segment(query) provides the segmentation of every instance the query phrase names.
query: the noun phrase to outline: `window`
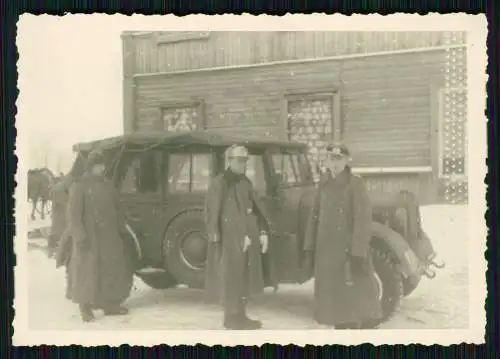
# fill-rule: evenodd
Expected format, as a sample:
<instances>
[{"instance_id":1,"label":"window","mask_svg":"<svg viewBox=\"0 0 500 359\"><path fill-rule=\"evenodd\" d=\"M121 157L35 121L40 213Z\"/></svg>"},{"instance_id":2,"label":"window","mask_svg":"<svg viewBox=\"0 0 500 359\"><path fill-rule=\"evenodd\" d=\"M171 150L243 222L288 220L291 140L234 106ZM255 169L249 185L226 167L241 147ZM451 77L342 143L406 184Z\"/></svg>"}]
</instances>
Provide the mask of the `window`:
<instances>
[{"instance_id":1,"label":"window","mask_svg":"<svg viewBox=\"0 0 500 359\"><path fill-rule=\"evenodd\" d=\"M182 193L206 191L210 182L212 157L210 154L191 154L173 154L169 156L168 167L168 191L171 193Z\"/></svg>"},{"instance_id":2,"label":"window","mask_svg":"<svg viewBox=\"0 0 500 359\"><path fill-rule=\"evenodd\" d=\"M449 89L442 89L439 94L439 157L438 164L440 177L462 177L467 175L467 158L466 154L467 148L466 128L467 110L467 90L460 88L451 88Z\"/></svg>"},{"instance_id":3,"label":"window","mask_svg":"<svg viewBox=\"0 0 500 359\"><path fill-rule=\"evenodd\" d=\"M278 178L279 183L282 185L293 185L301 183L305 180L305 172L301 173L301 168L303 172L304 170L304 159L299 160L299 154L292 154L282 153L280 154L273 154L272 157L275 173Z\"/></svg>"},{"instance_id":4,"label":"window","mask_svg":"<svg viewBox=\"0 0 500 359\"><path fill-rule=\"evenodd\" d=\"M145 154L131 154L129 165L127 167L123 176L120 188L122 193L127 194L156 194L160 193L161 189L159 185L159 177L161 162L161 157L160 153L154 152L150 152Z\"/></svg>"},{"instance_id":5,"label":"window","mask_svg":"<svg viewBox=\"0 0 500 359\"><path fill-rule=\"evenodd\" d=\"M325 153L326 144L333 139L340 140L342 136L343 129L343 125L340 114L340 96L339 92L332 92L330 93L315 93L299 95L293 95L287 96L285 100L287 131L289 140L292 141L307 144L310 152L309 159L315 170L323 158Z\"/></svg>"},{"instance_id":6,"label":"window","mask_svg":"<svg viewBox=\"0 0 500 359\"><path fill-rule=\"evenodd\" d=\"M168 104L161 108L161 121L163 125L163 129L168 132L186 132L200 130L203 126L203 106L200 102L195 104Z\"/></svg>"},{"instance_id":7,"label":"window","mask_svg":"<svg viewBox=\"0 0 500 359\"><path fill-rule=\"evenodd\" d=\"M246 175L252 183L255 190L256 191L261 194L265 194L267 191L267 185L265 176L265 172L263 159L263 155L249 155L246 171Z\"/></svg>"}]
</instances>

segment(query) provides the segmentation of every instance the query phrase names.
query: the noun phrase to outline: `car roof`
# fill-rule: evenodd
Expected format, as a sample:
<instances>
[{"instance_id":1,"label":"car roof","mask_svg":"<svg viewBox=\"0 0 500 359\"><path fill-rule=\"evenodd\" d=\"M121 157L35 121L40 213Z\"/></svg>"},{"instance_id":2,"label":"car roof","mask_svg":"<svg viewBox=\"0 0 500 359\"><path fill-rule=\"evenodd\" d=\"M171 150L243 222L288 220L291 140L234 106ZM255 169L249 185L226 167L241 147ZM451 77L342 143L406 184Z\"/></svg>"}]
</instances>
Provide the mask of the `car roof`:
<instances>
[{"instance_id":1,"label":"car roof","mask_svg":"<svg viewBox=\"0 0 500 359\"><path fill-rule=\"evenodd\" d=\"M211 147L227 147L234 144L243 145L250 148L257 148L276 147L290 149L306 149L306 144L262 138L240 137L219 132L204 130L206 131L194 131L181 133L147 132L127 134L89 142L79 143L73 146L74 152L87 152L96 149L106 150L124 146L136 147L167 146L177 147L201 145Z\"/></svg>"}]
</instances>

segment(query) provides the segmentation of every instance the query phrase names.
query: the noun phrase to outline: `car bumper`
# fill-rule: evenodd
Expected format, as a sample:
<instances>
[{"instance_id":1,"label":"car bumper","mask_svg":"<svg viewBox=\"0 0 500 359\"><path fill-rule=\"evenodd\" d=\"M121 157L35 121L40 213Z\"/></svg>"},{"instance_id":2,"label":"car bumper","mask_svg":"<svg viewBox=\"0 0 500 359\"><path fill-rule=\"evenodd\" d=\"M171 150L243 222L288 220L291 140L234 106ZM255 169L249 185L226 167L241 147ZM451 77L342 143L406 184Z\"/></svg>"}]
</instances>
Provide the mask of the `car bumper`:
<instances>
[{"instance_id":1,"label":"car bumper","mask_svg":"<svg viewBox=\"0 0 500 359\"><path fill-rule=\"evenodd\" d=\"M446 264L443 259L438 257L438 256L435 252L433 255L429 257L426 261L421 264L419 268L420 273L430 279L434 279L436 277L437 271L437 270L442 269L446 266Z\"/></svg>"},{"instance_id":2,"label":"car bumper","mask_svg":"<svg viewBox=\"0 0 500 359\"><path fill-rule=\"evenodd\" d=\"M400 268L401 272L407 278L413 277L418 278L424 276L430 279L434 279L437 274L437 270L445 267L445 263L442 259L441 260L435 252L425 260L420 260L410 248L405 253L405 263L404 268Z\"/></svg>"}]
</instances>

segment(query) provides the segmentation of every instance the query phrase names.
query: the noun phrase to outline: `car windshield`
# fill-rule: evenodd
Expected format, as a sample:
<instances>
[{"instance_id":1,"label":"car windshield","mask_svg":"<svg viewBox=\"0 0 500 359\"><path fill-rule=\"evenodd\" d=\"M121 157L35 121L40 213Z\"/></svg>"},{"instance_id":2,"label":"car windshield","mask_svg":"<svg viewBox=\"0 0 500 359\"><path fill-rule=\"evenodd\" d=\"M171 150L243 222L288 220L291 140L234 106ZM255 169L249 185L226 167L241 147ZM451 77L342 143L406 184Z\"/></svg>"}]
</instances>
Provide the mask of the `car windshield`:
<instances>
[{"instance_id":1,"label":"car windshield","mask_svg":"<svg viewBox=\"0 0 500 359\"><path fill-rule=\"evenodd\" d=\"M284 186L290 186L307 183L311 180L311 174L310 167L304 154L300 153L290 153L285 152L281 153L275 153L271 155L275 174L279 183Z\"/></svg>"}]
</instances>

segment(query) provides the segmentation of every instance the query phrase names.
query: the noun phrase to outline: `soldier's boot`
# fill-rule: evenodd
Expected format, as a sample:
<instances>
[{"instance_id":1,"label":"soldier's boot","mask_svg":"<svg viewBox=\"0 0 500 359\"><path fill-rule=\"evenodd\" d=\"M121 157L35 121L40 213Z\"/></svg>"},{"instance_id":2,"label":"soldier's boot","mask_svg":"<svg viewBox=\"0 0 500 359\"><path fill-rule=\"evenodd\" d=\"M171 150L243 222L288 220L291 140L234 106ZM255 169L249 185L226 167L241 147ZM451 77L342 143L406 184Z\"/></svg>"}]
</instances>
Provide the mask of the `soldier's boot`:
<instances>
[{"instance_id":1,"label":"soldier's boot","mask_svg":"<svg viewBox=\"0 0 500 359\"><path fill-rule=\"evenodd\" d=\"M85 322L90 322L96 319L95 318L95 317L92 310L90 305L86 304L79 304L79 309L81 317L84 323Z\"/></svg>"},{"instance_id":2,"label":"soldier's boot","mask_svg":"<svg viewBox=\"0 0 500 359\"><path fill-rule=\"evenodd\" d=\"M129 314L129 310L119 304L111 304L102 306L104 313L104 315L109 316L114 316L125 315Z\"/></svg>"},{"instance_id":3,"label":"soldier's boot","mask_svg":"<svg viewBox=\"0 0 500 359\"><path fill-rule=\"evenodd\" d=\"M260 328L261 326L260 322L252 320L246 316L244 312L240 308L236 313L226 312L224 315L224 328L232 330L255 330Z\"/></svg>"},{"instance_id":4,"label":"soldier's boot","mask_svg":"<svg viewBox=\"0 0 500 359\"><path fill-rule=\"evenodd\" d=\"M248 329L258 329L262 328L262 323L261 321L252 319L247 316L246 309L246 304L245 302L242 306L240 314L239 314L241 319L246 327L248 327Z\"/></svg>"},{"instance_id":5,"label":"soldier's boot","mask_svg":"<svg viewBox=\"0 0 500 359\"><path fill-rule=\"evenodd\" d=\"M54 234L50 234L47 241L47 254L48 258L53 258L55 253L55 241Z\"/></svg>"},{"instance_id":6,"label":"soldier's boot","mask_svg":"<svg viewBox=\"0 0 500 359\"><path fill-rule=\"evenodd\" d=\"M224 322L223 324L226 329L233 330L245 330L247 329L244 322L241 318L241 316L232 314L230 315L225 315L224 318Z\"/></svg>"},{"instance_id":7,"label":"soldier's boot","mask_svg":"<svg viewBox=\"0 0 500 359\"><path fill-rule=\"evenodd\" d=\"M337 324L335 325L335 329L342 330L346 330L353 329L351 330L357 329L361 329L361 323L359 322L350 322L348 323L343 323Z\"/></svg>"}]
</instances>

